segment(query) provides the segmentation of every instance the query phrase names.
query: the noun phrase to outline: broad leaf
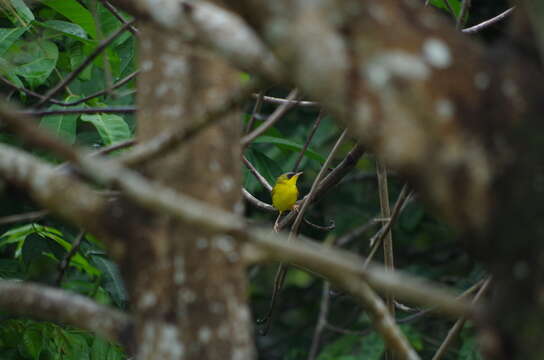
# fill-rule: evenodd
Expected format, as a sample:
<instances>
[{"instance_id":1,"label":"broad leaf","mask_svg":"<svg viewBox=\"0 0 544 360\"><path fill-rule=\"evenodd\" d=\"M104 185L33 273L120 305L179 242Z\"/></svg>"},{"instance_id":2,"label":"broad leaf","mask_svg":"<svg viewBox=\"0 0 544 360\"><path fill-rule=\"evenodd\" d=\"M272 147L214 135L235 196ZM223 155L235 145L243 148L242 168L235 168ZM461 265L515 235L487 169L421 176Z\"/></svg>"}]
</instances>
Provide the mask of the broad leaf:
<instances>
[{"instance_id":1,"label":"broad leaf","mask_svg":"<svg viewBox=\"0 0 544 360\"><path fill-rule=\"evenodd\" d=\"M67 142L71 144L75 143L76 138L77 120L80 114L58 114L54 115L43 116L40 122L40 126L50 131L55 135ZM68 96L65 100L65 102L70 102L78 100L79 96ZM51 110L64 109L67 108L59 105L53 105L48 108Z\"/></svg>"},{"instance_id":2,"label":"broad leaf","mask_svg":"<svg viewBox=\"0 0 544 360\"><path fill-rule=\"evenodd\" d=\"M21 60L25 62L21 64L14 70L16 74L22 77L29 83L30 87L34 88L44 83L54 69L58 59L58 49L54 42L41 40L42 41L33 42L26 44L19 49L25 51L25 54L18 54L13 60Z\"/></svg>"},{"instance_id":3,"label":"broad leaf","mask_svg":"<svg viewBox=\"0 0 544 360\"><path fill-rule=\"evenodd\" d=\"M24 34L28 28L26 27L19 27L15 28L0 28L0 57L11 47L14 42L18 40L20 36Z\"/></svg>"},{"instance_id":4,"label":"broad leaf","mask_svg":"<svg viewBox=\"0 0 544 360\"><path fill-rule=\"evenodd\" d=\"M92 38L96 38L96 29L94 20L92 15L89 10L88 10L76 1L72 0L45 0L41 3L55 10L74 23L78 25L85 30L88 35Z\"/></svg>"},{"instance_id":5,"label":"broad leaf","mask_svg":"<svg viewBox=\"0 0 544 360\"><path fill-rule=\"evenodd\" d=\"M103 286L105 290L109 293L111 297L117 306L121 307L125 306L128 300L127 292L125 288L124 283L118 268L116 264L105 258L101 256L92 256L92 263L94 263L98 269L102 271L104 278Z\"/></svg>"},{"instance_id":6,"label":"broad leaf","mask_svg":"<svg viewBox=\"0 0 544 360\"><path fill-rule=\"evenodd\" d=\"M291 151L297 151L299 152L303 150L303 145L283 138L268 136L260 136L254 140L254 143L269 143L274 144L283 149ZM305 152L304 156L323 163L325 160L325 158L313 150L308 148Z\"/></svg>"},{"instance_id":7,"label":"broad leaf","mask_svg":"<svg viewBox=\"0 0 544 360\"><path fill-rule=\"evenodd\" d=\"M32 12L28 7L23 0L11 0L11 3L14 9L15 9L18 16L17 17L22 23L22 25L26 26L30 24L35 18Z\"/></svg>"},{"instance_id":8,"label":"broad leaf","mask_svg":"<svg viewBox=\"0 0 544 360\"><path fill-rule=\"evenodd\" d=\"M88 36L85 30L79 25L72 23L64 21L58 20L47 20L49 21L43 22L36 21L33 23L47 29L53 30L67 36L71 38L82 42L91 44L95 44L96 42L88 39Z\"/></svg>"},{"instance_id":9,"label":"broad leaf","mask_svg":"<svg viewBox=\"0 0 544 360\"><path fill-rule=\"evenodd\" d=\"M86 114L81 116L81 120L92 123L97 130L105 146L110 145L118 142L127 140L131 138L131 133L128 125L122 117L114 114L98 114L90 115Z\"/></svg>"},{"instance_id":10,"label":"broad leaf","mask_svg":"<svg viewBox=\"0 0 544 360\"><path fill-rule=\"evenodd\" d=\"M461 1L459 0L431 0L431 4L436 7L443 9L448 12L450 12L449 8L445 2L447 1L454 13L451 15L453 15L457 18L459 15L461 7Z\"/></svg>"}]
</instances>

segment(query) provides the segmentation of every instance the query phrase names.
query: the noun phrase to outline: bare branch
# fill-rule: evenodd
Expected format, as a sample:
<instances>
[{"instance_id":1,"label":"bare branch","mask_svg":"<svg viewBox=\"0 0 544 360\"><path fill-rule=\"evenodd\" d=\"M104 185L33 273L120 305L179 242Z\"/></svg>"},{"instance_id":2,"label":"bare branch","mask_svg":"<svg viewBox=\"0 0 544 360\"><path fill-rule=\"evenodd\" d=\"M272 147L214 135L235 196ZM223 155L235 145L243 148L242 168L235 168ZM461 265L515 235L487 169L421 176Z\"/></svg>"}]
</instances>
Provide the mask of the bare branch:
<instances>
[{"instance_id":1,"label":"bare branch","mask_svg":"<svg viewBox=\"0 0 544 360\"><path fill-rule=\"evenodd\" d=\"M137 110L135 106L117 106L115 107L86 108L71 108L61 109L43 110L39 110L21 111L20 113L27 115L34 116L41 116L61 114L85 114L108 113L133 113Z\"/></svg>"},{"instance_id":2,"label":"bare branch","mask_svg":"<svg viewBox=\"0 0 544 360\"><path fill-rule=\"evenodd\" d=\"M466 318L462 317L457 321L449 331L446 337L433 357L432 360L438 360L442 359L446 352L448 348L459 334L465 324ZM481 297L485 292L490 284L491 278L489 277L482 283L480 288L478 292L473 299L472 303L478 302Z\"/></svg>"},{"instance_id":3,"label":"bare branch","mask_svg":"<svg viewBox=\"0 0 544 360\"><path fill-rule=\"evenodd\" d=\"M514 11L515 7L512 7L500 14L490 19L478 24L468 28L463 29L462 32L465 33L471 34L476 33L500 21L504 19L508 16Z\"/></svg>"},{"instance_id":4,"label":"bare branch","mask_svg":"<svg viewBox=\"0 0 544 360\"><path fill-rule=\"evenodd\" d=\"M319 103L311 101L299 100L291 100L291 101L286 99L269 96L263 96L263 101L269 103L277 104L280 105L285 103L288 102L296 103L298 105L296 106L305 107L318 107ZM254 98L258 97L258 94L253 94Z\"/></svg>"},{"instance_id":5,"label":"bare branch","mask_svg":"<svg viewBox=\"0 0 544 360\"><path fill-rule=\"evenodd\" d=\"M268 119L257 128L250 133L244 136L240 141L243 148L247 147L253 140L264 133L268 129L271 127L284 116L286 115L288 111L295 107L296 102L290 102L298 96L298 90L294 89L288 96L289 102L283 104L274 111L268 118Z\"/></svg>"},{"instance_id":6,"label":"bare branch","mask_svg":"<svg viewBox=\"0 0 544 360\"><path fill-rule=\"evenodd\" d=\"M50 212L46 210L40 210L38 211L34 211L26 213L19 214L1 217L0 218L0 225L2 225L14 223L24 221L31 221L43 218L45 216Z\"/></svg>"},{"instance_id":7,"label":"bare branch","mask_svg":"<svg viewBox=\"0 0 544 360\"><path fill-rule=\"evenodd\" d=\"M245 156L242 156L242 160L243 162L252 174L256 179L264 188L270 192L271 190L272 192L272 187L268 182L258 171L249 161Z\"/></svg>"},{"instance_id":8,"label":"bare branch","mask_svg":"<svg viewBox=\"0 0 544 360\"><path fill-rule=\"evenodd\" d=\"M125 345L130 340L133 323L129 316L119 311L99 305L85 297L64 291L36 284L0 280L0 306L2 310L21 315L27 315L46 320L61 322L94 332L108 339Z\"/></svg>"},{"instance_id":9,"label":"bare branch","mask_svg":"<svg viewBox=\"0 0 544 360\"><path fill-rule=\"evenodd\" d=\"M320 110L316 119L312 127L309 132L306 140L293 167L293 172L297 172L301 162L307 149L315 134L321 122L322 114L323 116L323 112L324 111Z\"/></svg>"}]
</instances>

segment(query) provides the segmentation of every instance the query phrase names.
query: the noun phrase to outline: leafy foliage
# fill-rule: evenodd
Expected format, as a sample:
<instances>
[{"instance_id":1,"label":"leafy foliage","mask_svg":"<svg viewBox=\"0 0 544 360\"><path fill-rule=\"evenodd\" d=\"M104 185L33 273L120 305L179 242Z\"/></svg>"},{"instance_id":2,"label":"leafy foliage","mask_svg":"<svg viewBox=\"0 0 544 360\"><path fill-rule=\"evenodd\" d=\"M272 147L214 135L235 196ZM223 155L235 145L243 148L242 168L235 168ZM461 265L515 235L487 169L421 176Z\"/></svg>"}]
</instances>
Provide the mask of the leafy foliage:
<instances>
[{"instance_id":1,"label":"leafy foliage","mask_svg":"<svg viewBox=\"0 0 544 360\"><path fill-rule=\"evenodd\" d=\"M11 360L122 360L124 356L120 348L88 333L47 322L39 322L21 319L7 319L0 322L0 351L4 360Z\"/></svg>"}]
</instances>

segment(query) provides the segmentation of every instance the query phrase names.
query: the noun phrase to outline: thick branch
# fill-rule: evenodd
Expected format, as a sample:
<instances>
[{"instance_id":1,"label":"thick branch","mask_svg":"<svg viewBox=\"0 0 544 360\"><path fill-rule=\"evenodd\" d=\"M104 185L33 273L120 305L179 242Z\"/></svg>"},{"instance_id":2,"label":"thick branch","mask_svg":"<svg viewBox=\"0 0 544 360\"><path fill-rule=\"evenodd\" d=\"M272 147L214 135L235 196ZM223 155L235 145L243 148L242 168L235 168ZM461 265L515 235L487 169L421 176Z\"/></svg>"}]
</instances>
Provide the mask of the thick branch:
<instances>
[{"instance_id":1,"label":"thick branch","mask_svg":"<svg viewBox=\"0 0 544 360\"><path fill-rule=\"evenodd\" d=\"M93 301L80 295L70 294L65 291L36 284L24 283L12 281L0 280L0 308L11 313L30 316L45 320L55 321L64 323L94 332L112 341L118 342L124 345L131 341L130 337L132 325L132 321L129 316L119 311L97 304Z\"/></svg>"},{"instance_id":2,"label":"thick branch","mask_svg":"<svg viewBox=\"0 0 544 360\"><path fill-rule=\"evenodd\" d=\"M198 44L219 54L236 66L246 71L258 73L269 79L278 80L282 77L279 64L275 58L251 29L235 14L205 1L176 0L172 1L132 0L115 0L109 2L119 7L142 19L152 20L160 26L174 31L185 40Z\"/></svg>"}]
</instances>

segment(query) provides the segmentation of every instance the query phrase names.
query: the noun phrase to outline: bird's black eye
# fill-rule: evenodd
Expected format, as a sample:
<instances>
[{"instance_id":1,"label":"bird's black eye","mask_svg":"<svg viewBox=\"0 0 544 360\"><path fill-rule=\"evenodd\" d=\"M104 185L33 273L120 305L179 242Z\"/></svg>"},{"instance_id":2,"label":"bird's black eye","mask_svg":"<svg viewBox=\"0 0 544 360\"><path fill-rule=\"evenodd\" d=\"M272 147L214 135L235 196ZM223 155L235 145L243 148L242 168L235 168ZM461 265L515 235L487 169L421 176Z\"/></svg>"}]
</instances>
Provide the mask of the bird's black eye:
<instances>
[{"instance_id":1,"label":"bird's black eye","mask_svg":"<svg viewBox=\"0 0 544 360\"><path fill-rule=\"evenodd\" d=\"M289 180L291 178L296 174L294 172L289 172L285 174Z\"/></svg>"}]
</instances>

